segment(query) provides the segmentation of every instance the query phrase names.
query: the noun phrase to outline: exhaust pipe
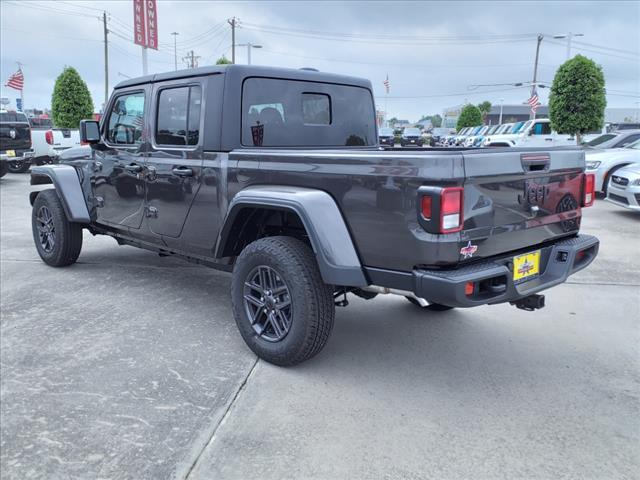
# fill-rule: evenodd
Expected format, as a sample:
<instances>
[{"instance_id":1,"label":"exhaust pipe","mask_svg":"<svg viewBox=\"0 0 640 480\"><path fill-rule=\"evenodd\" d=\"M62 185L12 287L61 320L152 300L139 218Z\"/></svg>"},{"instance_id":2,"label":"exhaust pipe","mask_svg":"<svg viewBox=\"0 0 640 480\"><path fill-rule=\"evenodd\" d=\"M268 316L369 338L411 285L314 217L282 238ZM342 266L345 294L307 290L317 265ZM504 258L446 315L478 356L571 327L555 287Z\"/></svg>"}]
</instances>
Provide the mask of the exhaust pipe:
<instances>
[{"instance_id":1,"label":"exhaust pipe","mask_svg":"<svg viewBox=\"0 0 640 480\"><path fill-rule=\"evenodd\" d=\"M380 294L390 294L408 297L415 299L421 307L425 307L429 305L428 301L422 298L417 297L413 292L390 288L372 285L366 287L362 287L361 290L373 293Z\"/></svg>"},{"instance_id":2,"label":"exhaust pipe","mask_svg":"<svg viewBox=\"0 0 640 480\"><path fill-rule=\"evenodd\" d=\"M546 307L545 306L545 295L533 294L518 300L514 302L510 302L510 304L516 306L516 308L525 310L526 311L532 311Z\"/></svg>"}]
</instances>

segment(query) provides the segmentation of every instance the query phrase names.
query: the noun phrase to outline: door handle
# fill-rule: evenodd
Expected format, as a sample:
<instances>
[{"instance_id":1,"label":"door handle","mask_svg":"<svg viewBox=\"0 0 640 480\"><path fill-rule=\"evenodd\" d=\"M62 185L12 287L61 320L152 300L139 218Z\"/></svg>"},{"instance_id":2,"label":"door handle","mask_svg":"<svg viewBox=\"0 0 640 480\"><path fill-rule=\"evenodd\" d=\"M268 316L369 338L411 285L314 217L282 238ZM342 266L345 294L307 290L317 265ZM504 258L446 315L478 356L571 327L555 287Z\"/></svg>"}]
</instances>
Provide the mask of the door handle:
<instances>
[{"instance_id":1,"label":"door handle","mask_svg":"<svg viewBox=\"0 0 640 480\"><path fill-rule=\"evenodd\" d=\"M188 177L193 176L193 171L191 168L185 167L176 167L172 169L172 174L181 177Z\"/></svg>"},{"instance_id":2,"label":"door handle","mask_svg":"<svg viewBox=\"0 0 640 480\"><path fill-rule=\"evenodd\" d=\"M551 138L545 138L545 141L553 141L553 139Z\"/></svg>"},{"instance_id":3,"label":"door handle","mask_svg":"<svg viewBox=\"0 0 640 480\"><path fill-rule=\"evenodd\" d=\"M140 165L136 164L129 164L131 165L127 165L123 168L128 171L132 173L138 173L142 171L143 169L144 168Z\"/></svg>"}]
</instances>

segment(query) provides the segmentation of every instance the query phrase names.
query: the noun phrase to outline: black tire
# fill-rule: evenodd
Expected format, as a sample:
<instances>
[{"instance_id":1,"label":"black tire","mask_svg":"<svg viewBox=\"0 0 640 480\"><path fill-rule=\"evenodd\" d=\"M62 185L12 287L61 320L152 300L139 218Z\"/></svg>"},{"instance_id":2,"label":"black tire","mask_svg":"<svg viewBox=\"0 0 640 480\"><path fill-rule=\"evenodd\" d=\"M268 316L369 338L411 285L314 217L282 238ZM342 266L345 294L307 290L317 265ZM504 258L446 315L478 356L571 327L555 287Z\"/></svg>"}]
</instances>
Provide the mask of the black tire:
<instances>
[{"instance_id":1,"label":"black tire","mask_svg":"<svg viewBox=\"0 0 640 480\"><path fill-rule=\"evenodd\" d=\"M306 244L292 237L277 236L259 239L245 247L237 259L234 267L231 288L231 297L234 316L241 335L250 349L259 357L270 363L281 366L290 366L306 361L321 351L327 342L333 327L335 312L333 287L323 282L314 254ZM282 298L273 300L272 292L266 289L264 297L255 299L262 294L254 286L262 268L275 273L274 281L285 286L287 291ZM279 323L286 326L280 333L286 329L284 335L277 336L271 318L271 313L284 315L289 320ZM269 315L260 312L268 311L256 305L256 300L264 300L263 306L269 307ZM252 296L252 302L246 300L247 296ZM265 325L259 334L261 325Z\"/></svg>"},{"instance_id":2,"label":"black tire","mask_svg":"<svg viewBox=\"0 0 640 480\"><path fill-rule=\"evenodd\" d=\"M454 308L449 306L435 303L431 303L428 305L423 307L415 298L406 296L406 298L409 302L423 310L437 312L446 311L450 310Z\"/></svg>"},{"instance_id":3,"label":"black tire","mask_svg":"<svg viewBox=\"0 0 640 480\"><path fill-rule=\"evenodd\" d=\"M4 176L8 171L8 166L6 161L2 160L0 160L0 178Z\"/></svg>"},{"instance_id":4,"label":"black tire","mask_svg":"<svg viewBox=\"0 0 640 480\"><path fill-rule=\"evenodd\" d=\"M43 261L50 266L63 267L75 263L81 251L83 238L82 225L75 223L69 222L59 197L54 189L50 189L39 192L34 203L32 213L32 232L37 251Z\"/></svg>"},{"instance_id":5,"label":"black tire","mask_svg":"<svg viewBox=\"0 0 640 480\"><path fill-rule=\"evenodd\" d=\"M14 173L24 173L29 171L30 165L30 161L20 160L13 160L8 162L8 168L9 172Z\"/></svg>"}]
</instances>

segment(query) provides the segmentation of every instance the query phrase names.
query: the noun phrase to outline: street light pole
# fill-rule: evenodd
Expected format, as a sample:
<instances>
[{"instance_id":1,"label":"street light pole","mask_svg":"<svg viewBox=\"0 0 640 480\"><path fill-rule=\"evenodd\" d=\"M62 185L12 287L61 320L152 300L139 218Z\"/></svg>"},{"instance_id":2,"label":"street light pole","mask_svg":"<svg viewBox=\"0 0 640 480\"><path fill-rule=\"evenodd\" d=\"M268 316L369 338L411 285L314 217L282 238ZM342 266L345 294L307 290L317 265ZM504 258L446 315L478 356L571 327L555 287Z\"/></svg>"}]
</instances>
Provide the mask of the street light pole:
<instances>
[{"instance_id":1,"label":"street light pole","mask_svg":"<svg viewBox=\"0 0 640 480\"><path fill-rule=\"evenodd\" d=\"M562 34L554 35L553 38L556 39L562 39L566 38L567 40L566 54L566 58L568 61L571 57L571 47L572 37L581 37L585 35L581 33L574 33L570 32L566 34Z\"/></svg>"},{"instance_id":2,"label":"street light pole","mask_svg":"<svg viewBox=\"0 0 640 480\"><path fill-rule=\"evenodd\" d=\"M174 39L174 70L177 71L177 35L179 35L179 33L177 32L172 32L171 35L173 35Z\"/></svg>"},{"instance_id":3,"label":"street light pole","mask_svg":"<svg viewBox=\"0 0 640 480\"><path fill-rule=\"evenodd\" d=\"M502 97L500 100L500 107L499 120L498 124L500 125L502 124L503 112L503 104L504 100Z\"/></svg>"}]
</instances>

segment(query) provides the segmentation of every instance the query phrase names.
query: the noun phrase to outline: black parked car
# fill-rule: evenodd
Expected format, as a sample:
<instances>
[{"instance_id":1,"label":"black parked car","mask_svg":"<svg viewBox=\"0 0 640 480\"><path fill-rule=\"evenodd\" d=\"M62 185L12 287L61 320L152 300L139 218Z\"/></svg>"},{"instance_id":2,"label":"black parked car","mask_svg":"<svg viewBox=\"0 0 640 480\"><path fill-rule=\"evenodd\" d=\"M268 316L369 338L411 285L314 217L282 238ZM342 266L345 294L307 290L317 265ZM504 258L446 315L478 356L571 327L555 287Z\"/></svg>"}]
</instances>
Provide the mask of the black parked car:
<instances>
[{"instance_id":1,"label":"black parked car","mask_svg":"<svg viewBox=\"0 0 640 480\"><path fill-rule=\"evenodd\" d=\"M0 162L2 162L1 174L8 172L21 173L25 172L29 169L33 155L30 124L25 114L21 112L7 111L0 111Z\"/></svg>"},{"instance_id":2,"label":"black parked car","mask_svg":"<svg viewBox=\"0 0 640 480\"><path fill-rule=\"evenodd\" d=\"M405 147L406 146L414 146L423 147L423 140L420 129L416 128L405 128L401 137L401 146Z\"/></svg>"},{"instance_id":3,"label":"black parked car","mask_svg":"<svg viewBox=\"0 0 640 480\"><path fill-rule=\"evenodd\" d=\"M379 141L380 145L385 146L394 146L395 140L394 130L392 128L388 128L380 128L378 138L379 136Z\"/></svg>"}]
</instances>

